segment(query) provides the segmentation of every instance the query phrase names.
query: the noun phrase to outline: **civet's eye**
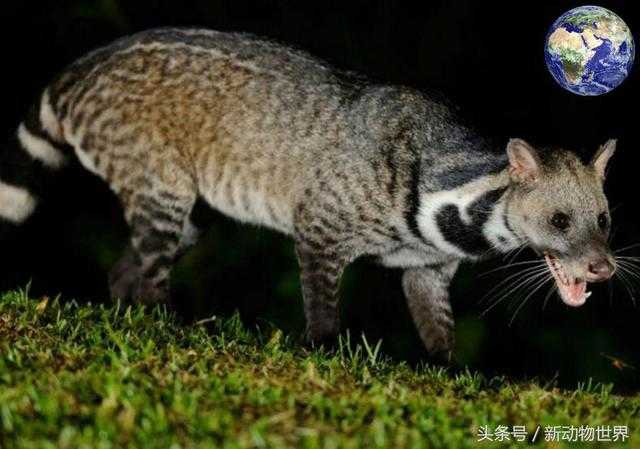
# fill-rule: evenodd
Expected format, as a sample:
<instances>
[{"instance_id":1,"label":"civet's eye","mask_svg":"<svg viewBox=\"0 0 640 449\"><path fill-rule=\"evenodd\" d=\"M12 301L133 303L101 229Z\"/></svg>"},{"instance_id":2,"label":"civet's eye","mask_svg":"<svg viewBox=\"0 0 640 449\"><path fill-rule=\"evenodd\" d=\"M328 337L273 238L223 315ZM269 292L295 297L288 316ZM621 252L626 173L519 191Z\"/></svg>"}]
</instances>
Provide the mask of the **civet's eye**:
<instances>
[{"instance_id":1,"label":"civet's eye","mask_svg":"<svg viewBox=\"0 0 640 449\"><path fill-rule=\"evenodd\" d=\"M608 215L604 212L600 214L599 214L597 219L598 223L598 227L604 232L607 228L609 224Z\"/></svg>"},{"instance_id":2,"label":"civet's eye","mask_svg":"<svg viewBox=\"0 0 640 449\"><path fill-rule=\"evenodd\" d=\"M559 230L564 231L568 228L570 223L570 219L568 215L564 213L560 212L555 212L551 218L551 224Z\"/></svg>"}]
</instances>

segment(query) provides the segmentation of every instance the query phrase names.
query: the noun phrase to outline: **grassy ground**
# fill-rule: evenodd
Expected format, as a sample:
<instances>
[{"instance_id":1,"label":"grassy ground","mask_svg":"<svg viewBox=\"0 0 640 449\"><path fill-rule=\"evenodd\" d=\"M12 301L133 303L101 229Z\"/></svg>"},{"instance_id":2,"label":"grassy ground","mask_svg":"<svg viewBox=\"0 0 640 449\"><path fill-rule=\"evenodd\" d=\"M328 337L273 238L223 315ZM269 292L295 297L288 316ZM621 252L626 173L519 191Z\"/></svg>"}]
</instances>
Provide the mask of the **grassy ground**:
<instances>
[{"instance_id":1,"label":"grassy ground","mask_svg":"<svg viewBox=\"0 0 640 449\"><path fill-rule=\"evenodd\" d=\"M387 360L365 340L350 344L343 340L337 352L309 351L291 342L274 328L248 332L237 318L207 321L186 327L160 309L84 306L44 299L29 299L25 293L11 292L0 298L0 448L100 448L123 447L158 448L232 448L267 447L318 448L525 447L528 442L478 442L478 426L525 426L531 440L537 426L542 425L536 441L540 447L559 447L577 444L544 442L544 426L629 425L627 447L640 447L640 397L616 397L607 386L581 385L573 392L533 383L511 383L503 378L486 379L476 373L454 373L428 366L417 370ZM584 447L620 447L622 443L587 443Z\"/></svg>"}]
</instances>

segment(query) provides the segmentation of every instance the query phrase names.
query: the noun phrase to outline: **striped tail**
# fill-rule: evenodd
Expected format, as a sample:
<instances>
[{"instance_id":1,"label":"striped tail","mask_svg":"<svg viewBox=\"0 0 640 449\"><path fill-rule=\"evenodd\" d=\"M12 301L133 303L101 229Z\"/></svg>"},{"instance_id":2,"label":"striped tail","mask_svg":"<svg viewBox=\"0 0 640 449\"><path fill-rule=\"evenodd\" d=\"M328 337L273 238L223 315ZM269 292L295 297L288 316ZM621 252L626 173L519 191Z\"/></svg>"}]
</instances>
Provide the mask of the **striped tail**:
<instances>
[{"instance_id":1,"label":"striped tail","mask_svg":"<svg viewBox=\"0 0 640 449\"><path fill-rule=\"evenodd\" d=\"M26 220L34 211L38 202L46 190L47 183L53 173L64 166L68 157L69 149L62 136L62 129L50 103L46 90L41 99L40 105L33 108L24 122L20 124L14 139L0 151L0 221L18 225Z\"/></svg>"}]
</instances>

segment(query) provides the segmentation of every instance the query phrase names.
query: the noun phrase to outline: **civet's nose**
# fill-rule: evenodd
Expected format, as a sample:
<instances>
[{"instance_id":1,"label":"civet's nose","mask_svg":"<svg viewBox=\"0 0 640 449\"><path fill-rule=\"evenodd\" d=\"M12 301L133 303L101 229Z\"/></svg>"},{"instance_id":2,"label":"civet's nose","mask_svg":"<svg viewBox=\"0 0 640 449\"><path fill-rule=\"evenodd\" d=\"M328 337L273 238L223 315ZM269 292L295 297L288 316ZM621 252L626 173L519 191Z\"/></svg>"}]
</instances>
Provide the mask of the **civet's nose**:
<instances>
[{"instance_id":1,"label":"civet's nose","mask_svg":"<svg viewBox=\"0 0 640 449\"><path fill-rule=\"evenodd\" d=\"M589 272L588 281L593 282L604 281L608 279L614 274L615 268L609 260L605 259L601 259L589 263Z\"/></svg>"}]
</instances>

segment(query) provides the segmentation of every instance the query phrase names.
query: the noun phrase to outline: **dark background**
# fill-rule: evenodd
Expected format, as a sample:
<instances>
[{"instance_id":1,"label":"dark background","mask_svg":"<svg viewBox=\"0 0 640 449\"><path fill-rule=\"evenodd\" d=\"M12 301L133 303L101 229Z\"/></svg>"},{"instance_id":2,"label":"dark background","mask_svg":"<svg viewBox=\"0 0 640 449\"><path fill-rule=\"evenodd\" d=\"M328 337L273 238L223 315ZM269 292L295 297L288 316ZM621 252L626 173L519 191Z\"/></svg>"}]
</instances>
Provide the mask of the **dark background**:
<instances>
[{"instance_id":1,"label":"dark background","mask_svg":"<svg viewBox=\"0 0 640 449\"><path fill-rule=\"evenodd\" d=\"M567 1L541 2L423 1L419 7L410 2L383 1L331 2L208 0L194 2L98 0L90 1L5 2L1 13L0 46L2 61L2 136L6 142L41 90L61 68L89 50L135 31L163 25L197 25L215 29L248 31L294 44L345 69L357 70L379 81L440 89L486 134L523 137L535 142L561 144L574 149L587 159L606 138L615 137L620 141L607 184L616 232L613 247L620 248L640 241L636 215L638 183L638 100L640 77L637 67L619 88L601 97L580 97L560 89L548 73L543 58L544 39L548 28L561 13L582 3ZM636 391L640 384L639 312L619 281L597 287L585 307L569 310L555 295L543 311L544 294L534 295L508 325L523 296L510 298L482 318L481 297L514 270L478 276L503 262L498 261L462 266L452 287L452 303L457 320L458 362L489 375L505 375L519 380L536 376L569 387L586 380L613 382L617 392ZM0 290L21 287L31 280L31 293L104 303L108 295L106 273L126 243L127 233L118 204L105 185L82 170L70 169L57 181L48 201L26 225L0 246ZM212 225L197 247L187 255L173 274L176 304L185 321L216 315L228 316L237 308L247 325L278 326L297 336L304 326L297 268L290 240L272 232L238 224L213 213ZM343 322L353 335L364 331L370 341L382 338L386 354L416 364L427 357L414 329L401 293L399 272L360 262L349 269L343 283ZM622 17L639 38L640 12L637 1L599 1ZM608 356L619 358L632 367L617 369ZM534 257L527 252L517 260Z\"/></svg>"}]
</instances>

